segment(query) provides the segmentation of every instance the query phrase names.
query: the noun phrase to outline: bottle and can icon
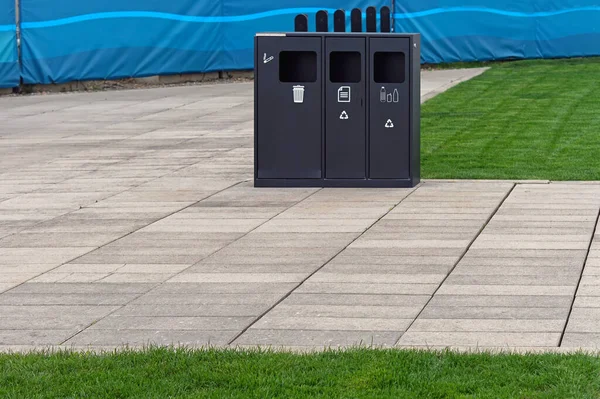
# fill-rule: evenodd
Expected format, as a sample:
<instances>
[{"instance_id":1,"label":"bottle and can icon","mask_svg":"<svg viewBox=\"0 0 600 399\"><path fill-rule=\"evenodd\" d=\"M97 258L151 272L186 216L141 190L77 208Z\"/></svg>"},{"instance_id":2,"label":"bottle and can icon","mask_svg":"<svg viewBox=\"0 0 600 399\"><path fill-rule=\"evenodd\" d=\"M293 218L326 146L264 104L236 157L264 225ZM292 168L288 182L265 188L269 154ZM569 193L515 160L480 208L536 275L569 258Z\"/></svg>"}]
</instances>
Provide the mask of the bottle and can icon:
<instances>
[{"instance_id":1,"label":"bottle and can icon","mask_svg":"<svg viewBox=\"0 0 600 399\"><path fill-rule=\"evenodd\" d=\"M394 89L392 93L388 93L385 87L381 87L380 92L380 102L385 103L398 103L399 101L399 93L398 89Z\"/></svg>"}]
</instances>

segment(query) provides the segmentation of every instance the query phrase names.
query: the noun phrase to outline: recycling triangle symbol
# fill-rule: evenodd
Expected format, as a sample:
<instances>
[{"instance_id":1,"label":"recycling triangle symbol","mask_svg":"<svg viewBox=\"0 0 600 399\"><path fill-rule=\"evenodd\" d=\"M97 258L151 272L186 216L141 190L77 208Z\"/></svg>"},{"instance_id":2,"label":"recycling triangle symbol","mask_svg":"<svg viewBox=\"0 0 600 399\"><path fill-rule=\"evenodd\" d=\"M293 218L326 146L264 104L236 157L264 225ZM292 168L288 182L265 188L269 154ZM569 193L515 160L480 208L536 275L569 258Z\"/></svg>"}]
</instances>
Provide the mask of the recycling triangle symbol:
<instances>
[{"instance_id":1,"label":"recycling triangle symbol","mask_svg":"<svg viewBox=\"0 0 600 399\"><path fill-rule=\"evenodd\" d=\"M385 125L385 128L393 128L394 126L394 125L391 119L388 119Z\"/></svg>"},{"instance_id":2,"label":"recycling triangle symbol","mask_svg":"<svg viewBox=\"0 0 600 399\"><path fill-rule=\"evenodd\" d=\"M345 112L347 111L342 111L341 116L340 114L340 119L345 120L349 119L349 117L347 113Z\"/></svg>"}]
</instances>

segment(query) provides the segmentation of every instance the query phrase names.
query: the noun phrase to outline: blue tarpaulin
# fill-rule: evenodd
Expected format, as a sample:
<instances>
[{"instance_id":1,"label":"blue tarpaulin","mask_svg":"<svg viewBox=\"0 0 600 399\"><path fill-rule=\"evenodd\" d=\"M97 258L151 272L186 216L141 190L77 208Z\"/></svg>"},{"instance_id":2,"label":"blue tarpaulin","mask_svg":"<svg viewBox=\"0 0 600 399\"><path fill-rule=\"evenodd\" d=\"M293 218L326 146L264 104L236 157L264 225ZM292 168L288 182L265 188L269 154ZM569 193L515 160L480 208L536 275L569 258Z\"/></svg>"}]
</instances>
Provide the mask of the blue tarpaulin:
<instances>
[{"instance_id":1,"label":"blue tarpaulin","mask_svg":"<svg viewBox=\"0 0 600 399\"><path fill-rule=\"evenodd\" d=\"M429 63L506 59L513 58L553 58L600 55L600 3L596 0L527 0L523 1L507 0L428 0L412 1L404 0L395 2L395 30L401 32L418 32L422 34L422 61Z\"/></svg>"},{"instance_id":2,"label":"blue tarpaulin","mask_svg":"<svg viewBox=\"0 0 600 399\"><path fill-rule=\"evenodd\" d=\"M0 88L8 88L18 86L20 77L18 62L15 8L15 0L0 0Z\"/></svg>"},{"instance_id":3,"label":"blue tarpaulin","mask_svg":"<svg viewBox=\"0 0 600 399\"><path fill-rule=\"evenodd\" d=\"M331 14L339 7L349 12L352 8L391 6L393 13L395 30L399 32L417 32L422 34L422 61L430 63L518 58L562 57L600 55L600 6L597 0L374 0L289 0L278 2L267 0L60 0L21 0L22 40L22 75L25 83L47 83L91 79L108 79L166 74L249 69L253 67L253 37L256 32L289 31L293 29L293 18L299 13L306 13L314 31L314 15L318 9L327 9ZM0 85L14 85L18 79L14 18L14 0L0 0L0 10L8 8L9 12L0 11Z\"/></svg>"},{"instance_id":4,"label":"blue tarpaulin","mask_svg":"<svg viewBox=\"0 0 600 399\"><path fill-rule=\"evenodd\" d=\"M22 0L22 40L23 78L26 83L46 83L88 79L100 79L225 70L251 69L253 65L253 35L260 31L293 31L293 19L299 13L308 13L312 19L317 10L324 8L333 11L338 8L366 7L374 3L368 1L314 0L296 0L288 7L274 8L272 1L210 0L93 0L89 1L69 0ZM373 5L382 6L385 0L376 0Z\"/></svg>"}]
</instances>

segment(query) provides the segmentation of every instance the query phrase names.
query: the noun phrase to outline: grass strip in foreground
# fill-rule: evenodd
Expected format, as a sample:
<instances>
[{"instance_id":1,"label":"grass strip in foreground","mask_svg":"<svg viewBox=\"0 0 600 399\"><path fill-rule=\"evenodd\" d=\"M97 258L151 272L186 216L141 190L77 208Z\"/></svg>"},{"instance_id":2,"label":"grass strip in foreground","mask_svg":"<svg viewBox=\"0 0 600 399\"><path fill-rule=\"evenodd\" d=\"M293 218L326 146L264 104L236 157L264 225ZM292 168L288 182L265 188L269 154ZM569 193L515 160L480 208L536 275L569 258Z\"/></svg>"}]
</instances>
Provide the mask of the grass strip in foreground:
<instances>
[{"instance_id":1,"label":"grass strip in foreground","mask_svg":"<svg viewBox=\"0 0 600 399\"><path fill-rule=\"evenodd\" d=\"M157 348L139 352L129 351L101 354L60 352L47 354L0 354L0 397L7 398L306 398L314 397L347 398L600 398L600 357L580 354L506 354L468 353L359 349L301 354L283 352L261 351L162 349Z\"/></svg>"}]
</instances>

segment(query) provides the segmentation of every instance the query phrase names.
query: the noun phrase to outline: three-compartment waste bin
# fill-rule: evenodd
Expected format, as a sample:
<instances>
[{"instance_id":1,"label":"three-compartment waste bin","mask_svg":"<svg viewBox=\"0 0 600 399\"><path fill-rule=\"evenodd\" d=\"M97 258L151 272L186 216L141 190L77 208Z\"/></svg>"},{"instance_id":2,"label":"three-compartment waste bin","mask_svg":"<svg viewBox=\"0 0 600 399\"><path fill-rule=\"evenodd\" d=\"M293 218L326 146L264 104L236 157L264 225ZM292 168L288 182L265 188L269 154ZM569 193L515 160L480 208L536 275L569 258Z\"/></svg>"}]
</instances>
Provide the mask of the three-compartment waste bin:
<instances>
[{"instance_id":1,"label":"three-compartment waste bin","mask_svg":"<svg viewBox=\"0 0 600 399\"><path fill-rule=\"evenodd\" d=\"M420 182L420 38L417 34L362 33L264 33L255 37L255 187L412 187Z\"/></svg>"}]
</instances>

